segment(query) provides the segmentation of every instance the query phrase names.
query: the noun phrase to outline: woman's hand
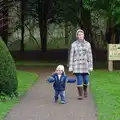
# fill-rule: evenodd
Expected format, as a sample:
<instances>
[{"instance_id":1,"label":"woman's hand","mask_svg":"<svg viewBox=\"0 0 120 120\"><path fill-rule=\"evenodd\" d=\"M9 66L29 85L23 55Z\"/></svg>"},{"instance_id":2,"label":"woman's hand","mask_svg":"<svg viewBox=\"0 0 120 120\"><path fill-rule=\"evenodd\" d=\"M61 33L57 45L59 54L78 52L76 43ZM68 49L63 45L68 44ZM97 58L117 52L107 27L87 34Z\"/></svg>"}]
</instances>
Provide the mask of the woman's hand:
<instances>
[{"instance_id":1,"label":"woman's hand","mask_svg":"<svg viewBox=\"0 0 120 120\"><path fill-rule=\"evenodd\" d=\"M89 68L89 71L93 71L93 68Z\"/></svg>"},{"instance_id":2,"label":"woman's hand","mask_svg":"<svg viewBox=\"0 0 120 120\"><path fill-rule=\"evenodd\" d=\"M72 72L73 70L74 69L70 67L69 70L69 72Z\"/></svg>"}]
</instances>

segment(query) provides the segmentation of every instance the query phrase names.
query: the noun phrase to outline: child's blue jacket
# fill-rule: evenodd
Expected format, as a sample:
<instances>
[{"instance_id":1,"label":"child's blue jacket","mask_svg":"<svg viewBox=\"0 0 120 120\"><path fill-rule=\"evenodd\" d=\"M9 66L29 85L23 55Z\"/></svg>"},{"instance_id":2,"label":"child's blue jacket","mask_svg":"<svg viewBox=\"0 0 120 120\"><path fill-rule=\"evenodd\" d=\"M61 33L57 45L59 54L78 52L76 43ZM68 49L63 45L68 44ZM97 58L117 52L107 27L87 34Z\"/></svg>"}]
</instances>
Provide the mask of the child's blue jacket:
<instances>
[{"instance_id":1,"label":"child's blue jacket","mask_svg":"<svg viewBox=\"0 0 120 120\"><path fill-rule=\"evenodd\" d=\"M60 80L57 73L56 73L54 74L49 78L48 79L47 81L50 83L54 83L53 84L54 89L60 91L64 91L66 86L66 83L75 83L76 81L76 79L72 79L67 77L68 76L63 73L62 74Z\"/></svg>"}]
</instances>

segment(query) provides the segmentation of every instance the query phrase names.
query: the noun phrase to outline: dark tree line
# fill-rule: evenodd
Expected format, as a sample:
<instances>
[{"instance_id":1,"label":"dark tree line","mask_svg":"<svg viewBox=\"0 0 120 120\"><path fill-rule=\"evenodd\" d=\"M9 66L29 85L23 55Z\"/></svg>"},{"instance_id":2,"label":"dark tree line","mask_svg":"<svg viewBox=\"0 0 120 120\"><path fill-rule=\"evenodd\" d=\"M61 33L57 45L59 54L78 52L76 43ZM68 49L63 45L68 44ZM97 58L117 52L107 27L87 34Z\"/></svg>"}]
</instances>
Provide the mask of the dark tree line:
<instances>
[{"instance_id":1,"label":"dark tree line","mask_svg":"<svg viewBox=\"0 0 120 120\"><path fill-rule=\"evenodd\" d=\"M21 51L24 51L24 41L25 25L26 20L30 17L36 21L35 24L39 27L39 31L41 40L41 50L43 51L47 51L47 41L48 29L48 25L52 23L65 23L65 42L67 45L68 39L68 27L70 24L76 27L78 26L84 30L86 35L86 39L91 42L94 47L93 34L94 34L92 22L92 18L91 14L95 11L97 11L101 16L105 16L107 19L106 33L105 38L108 43L118 43L119 39L119 25L120 21L119 17L120 13L119 7L120 3L119 1L109 0L98 0L94 1L90 0L63 0L16 0L7 1L9 0L2 0L0 3L0 35L6 44L8 43L8 35L9 15L9 8L13 6L15 6L16 3L20 3L20 14L21 22L20 20L21 32Z\"/></svg>"}]
</instances>

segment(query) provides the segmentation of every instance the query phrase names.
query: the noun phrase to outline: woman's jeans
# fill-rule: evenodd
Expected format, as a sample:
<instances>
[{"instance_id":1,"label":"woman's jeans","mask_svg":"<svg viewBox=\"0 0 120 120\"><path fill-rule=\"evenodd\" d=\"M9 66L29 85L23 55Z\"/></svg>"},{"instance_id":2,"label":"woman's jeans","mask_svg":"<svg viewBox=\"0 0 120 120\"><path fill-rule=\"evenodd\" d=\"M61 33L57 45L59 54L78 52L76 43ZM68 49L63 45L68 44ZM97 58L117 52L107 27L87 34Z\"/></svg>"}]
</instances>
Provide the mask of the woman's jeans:
<instances>
[{"instance_id":1,"label":"woman's jeans","mask_svg":"<svg viewBox=\"0 0 120 120\"><path fill-rule=\"evenodd\" d=\"M89 74L87 73L75 73L75 75L77 79L77 84L78 88L80 85L82 88L83 85L88 86L89 82Z\"/></svg>"}]
</instances>

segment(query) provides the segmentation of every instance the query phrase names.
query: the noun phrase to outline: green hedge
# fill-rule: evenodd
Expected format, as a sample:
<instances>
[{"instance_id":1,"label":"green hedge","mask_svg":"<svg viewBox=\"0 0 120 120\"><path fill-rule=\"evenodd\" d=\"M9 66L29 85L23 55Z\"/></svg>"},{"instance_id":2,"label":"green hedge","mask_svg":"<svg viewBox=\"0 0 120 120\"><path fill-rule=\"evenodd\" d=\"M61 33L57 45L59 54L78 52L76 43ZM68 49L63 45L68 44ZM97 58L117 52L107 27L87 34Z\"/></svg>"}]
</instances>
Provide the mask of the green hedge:
<instances>
[{"instance_id":1,"label":"green hedge","mask_svg":"<svg viewBox=\"0 0 120 120\"><path fill-rule=\"evenodd\" d=\"M8 49L2 40L0 40L0 96L6 95L12 97L14 95L18 95L15 93L17 93L16 91L18 86L18 82L16 72L16 67L12 57Z\"/></svg>"}]
</instances>

